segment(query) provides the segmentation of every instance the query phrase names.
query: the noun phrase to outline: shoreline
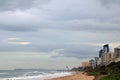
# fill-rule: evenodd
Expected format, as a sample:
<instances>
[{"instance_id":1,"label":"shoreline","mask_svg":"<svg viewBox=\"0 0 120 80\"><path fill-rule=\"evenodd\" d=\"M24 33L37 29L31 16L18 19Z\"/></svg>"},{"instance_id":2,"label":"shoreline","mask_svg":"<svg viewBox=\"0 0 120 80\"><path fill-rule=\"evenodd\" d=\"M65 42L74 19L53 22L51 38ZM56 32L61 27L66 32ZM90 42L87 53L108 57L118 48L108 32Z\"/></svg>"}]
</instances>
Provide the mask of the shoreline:
<instances>
[{"instance_id":1,"label":"shoreline","mask_svg":"<svg viewBox=\"0 0 120 80\"><path fill-rule=\"evenodd\" d=\"M85 74L84 74L81 72L77 72L71 75L60 77L48 79L44 79L47 80L94 80L95 77L93 76L89 76Z\"/></svg>"}]
</instances>

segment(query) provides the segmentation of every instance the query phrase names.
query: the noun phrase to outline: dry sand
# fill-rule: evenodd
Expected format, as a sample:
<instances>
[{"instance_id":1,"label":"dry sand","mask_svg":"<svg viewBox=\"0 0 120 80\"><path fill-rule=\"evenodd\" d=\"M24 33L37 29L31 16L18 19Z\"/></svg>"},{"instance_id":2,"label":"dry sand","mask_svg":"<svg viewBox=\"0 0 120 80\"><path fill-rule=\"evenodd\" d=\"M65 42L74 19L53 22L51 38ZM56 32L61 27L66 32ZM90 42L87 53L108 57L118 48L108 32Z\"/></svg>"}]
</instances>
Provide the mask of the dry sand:
<instances>
[{"instance_id":1,"label":"dry sand","mask_svg":"<svg viewBox=\"0 0 120 80\"><path fill-rule=\"evenodd\" d=\"M86 74L82 74L82 72L78 72L74 74L69 76L62 77L50 79L46 79L49 80L92 80L96 77L92 76L87 76Z\"/></svg>"}]
</instances>

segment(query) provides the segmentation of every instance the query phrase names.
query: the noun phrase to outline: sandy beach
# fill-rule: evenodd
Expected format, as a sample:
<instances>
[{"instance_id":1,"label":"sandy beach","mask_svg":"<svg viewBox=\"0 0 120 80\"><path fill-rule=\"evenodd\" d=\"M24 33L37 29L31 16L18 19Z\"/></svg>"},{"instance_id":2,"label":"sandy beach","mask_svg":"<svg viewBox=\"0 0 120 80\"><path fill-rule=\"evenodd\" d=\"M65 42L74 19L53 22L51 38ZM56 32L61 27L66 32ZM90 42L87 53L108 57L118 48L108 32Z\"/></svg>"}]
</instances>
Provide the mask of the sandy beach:
<instances>
[{"instance_id":1,"label":"sandy beach","mask_svg":"<svg viewBox=\"0 0 120 80\"><path fill-rule=\"evenodd\" d=\"M62 77L50 79L46 79L49 80L93 80L94 78L94 76L87 76L86 74L82 74L82 72L78 72L74 74L69 76Z\"/></svg>"}]
</instances>

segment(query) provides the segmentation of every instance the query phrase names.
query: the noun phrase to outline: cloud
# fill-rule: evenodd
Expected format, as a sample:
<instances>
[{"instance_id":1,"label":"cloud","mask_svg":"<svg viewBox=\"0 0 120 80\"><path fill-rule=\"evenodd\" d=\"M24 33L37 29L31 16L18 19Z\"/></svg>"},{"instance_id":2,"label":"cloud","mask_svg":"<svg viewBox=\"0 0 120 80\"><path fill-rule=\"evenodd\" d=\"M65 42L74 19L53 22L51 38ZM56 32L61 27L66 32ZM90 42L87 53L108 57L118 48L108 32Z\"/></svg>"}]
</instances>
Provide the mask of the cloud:
<instances>
[{"instance_id":1,"label":"cloud","mask_svg":"<svg viewBox=\"0 0 120 80\"><path fill-rule=\"evenodd\" d=\"M61 26L57 27L53 27L57 29L70 30L75 30L79 31L94 32L112 32L116 31L119 32L120 27L119 26L120 24L119 23L112 23L112 21L115 22L113 21L115 20L109 21L109 20L105 22L104 21L90 20L92 19L88 20L75 20L67 21L64 23L62 24L64 25L56 24Z\"/></svg>"},{"instance_id":2,"label":"cloud","mask_svg":"<svg viewBox=\"0 0 120 80\"><path fill-rule=\"evenodd\" d=\"M28 45L32 43L30 42L8 42L8 44L12 44L21 45Z\"/></svg>"},{"instance_id":3,"label":"cloud","mask_svg":"<svg viewBox=\"0 0 120 80\"><path fill-rule=\"evenodd\" d=\"M71 65L75 66L77 64L79 65L82 60L87 60L96 56L98 56L99 52L103 45L107 43L111 45L109 46L112 48L119 46L120 38L119 36L120 32L120 10L119 5L120 1L118 0L0 0L0 35L1 33L0 40L0 59L2 67L0 65L0 68L26 68L49 68L49 66L54 67L60 68L61 66L63 67L67 65ZM2 61L5 61L6 63L2 63Z\"/></svg>"},{"instance_id":4,"label":"cloud","mask_svg":"<svg viewBox=\"0 0 120 80\"><path fill-rule=\"evenodd\" d=\"M6 39L6 37L14 36L18 36L17 40L16 41L16 37L8 38L6 43L1 43L0 48L1 51L5 51L14 52L12 51L19 52L23 51L26 52L50 52L57 49L64 49L58 52L61 54L57 54L52 57L64 57L62 56L69 57L73 57L81 59L86 58L90 58L98 55L98 51L102 48L99 46L94 45L92 44L105 43L110 43L114 42L119 41L119 36L118 38L119 32L115 33L93 33L75 30L73 32L72 28L70 31L61 30L55 29L57 30L51 29L44 29L37 32L28 32L24 33L19 32L17 35L15 32L7 32L0 33L6 35L4 39ZM15 43L11 45L11 44L12 43L8 44L8 40L10 42L14 41L15 42L31 42L31 44L23 46L24 45L15 45ZM0 37L2 39L3 36ZM20 36L20 40L19 38ZM111 36L113 37L110 37Z\"/></svg>"},{"instance_id":5,"label":"cloud","mask_svg":"<svg viewBox=\"0 0 120 80\"><path fill-rule=\"evenodd\" d=\"M33 44L31 42L23 41L22 42L20 38L8 38L7 40L3 40L3 42L14 45L28 45Z\"/></svg>"},{"instance_id":6,"label":"cloud","mask_svg":"<svg viewBox=\"0 0 120 80\"><path fill-rule=\"evenodd\" d=\"M20 38L8 38L8 40L12 41L16 40L20 40Z\"/></svg>"},{"instance_id":7,"label":"cloud","mask_svg":"<svg viewBox=\"0 0 120 80\"><path fill-rule=\"evenodd\" d=\"M39 6L45 4L49 2L51 0L28 0L30 1L26 0L3 0L5 1L1 0L0 1L0 11L11 11L20 10L24 10L32 8L38 4L35 4L39 2Z\"/></svg>"},{"instance_id":8,"label":"cloud","mask_svg":"<svg viewBox=\"0 0 120 80\"><path fill-rule=\"evenodd\" d=\"M0 25L0 30L8 31L19 32L32 32L37 31L37 28L34 28L31 26L26 25L28 26L25 25L20 25L22 26L18 25L19 26L15 25Z\"/></svg>"},{"instance_id":9,"label":"cloud","mask_svg":"<svg viewBox=\"0 0 120 80\"><path fill-rule=\"evenodd\" d=\"M109 43L116 42L120 40L119 36L120 32L120 26L119 28L120 22L120 12L119 7L116 6L120 3L116 0L112 1L104 0L74 0L31 0L19 0L3 0L5 1L0 0L0 31L2 35L0 37L1 40L6 39L6 43L0 42L1 43L0 48L1 51L8 51L12 52L16 51L16 52L20 51L31 52L51 52L57 49L64 49L60 51L57 52L60 54L56 54L52 57L64 57L62 56L69 57L73 57L77 58L86 57L92 57L98 54L98 53L100 46L93 45L93 44L104 43ZM22 38L23 39L10 38L8 38L12 36L17 36ZM104 4L109 4L110 8L106 8Z\"/></svg>"},{"instance_id":10,"label":"cloud","mask_svg":"<svg viewBox=\"0 0 120 80\"><path fill-rule=\"evenodd\" d=\"M109 44L109 46L112 52L115 50L113 49L120 46L120 42L112 42L110 43L101 43L93 44L94 46L98 46L102 48L104 46L102 45Z\"/></svg>"},{"instance_id":11,"label":"cloud","mask_svg":"<svg viewBox=\"0 0 120 80\"><path fill-rule=\"evenodd\" d=\"M99 0L103 3L101 4L107 5L114 4L115 5L119 5L120 4L120 0Z\"/></svg>"},{"instance_id":12,"label":"cloud","mask_svg":"<svg viewBox=\"0 0 120 80\"><path fill-rule=\"evenodd\" d=\"M112 8L109 9L100 4L100 2L95 0L87 1L89 0L78 0L72 1L66 0L63 4L63 0L59 1L60 0L30 0L29 3L25 0L25 1L20 0L14 1L16 0L11 1L5 0L3 4L11 3L14 5L17 3L22 4L26 4L25 6L22 6L18 5L18 9L16 6L15 11L11 12L4 12L0 13L0 30L2 30L14 32L33 32L37 31L41 29L50 29L57 30L55 29L69 31L75 30L76 31L95 32L100 32L98 33L105 32L113 32L119 31L120 19L119 17L120 11L118 8L113 10ZM26 7L25 9L28 7L29 7L28 10L21 11L20 9L19 11L19 7ZM38 6L43 4L47 4L41 7ZM32 5L36 4L37 5L33 6ZM30 5L31 5L30 7L28 6ZM5 8L0 8L3 9ZM19 2L20 1L22 2Z\"/></svg>"},{"instance_id":13,"label":"cloud","mask_svg":"<svg viewBox=\"0 0 120 80\"><path fill-rule=\"evenodd\" d=\"M53 58L64 57L68 57L81 59L85 59L92 58L96 55L97 56L98 55L98 51L96 50L99 50L99 47L97 46L85 43L80 43L76 44L72 43L74 44L65 44L67 45L63 44L65 45L61 44L64 46L61 46L59 45L60 48L62 48L64 49L60 51L59 54L52 56Z\"/></svg>"}]
</instances>

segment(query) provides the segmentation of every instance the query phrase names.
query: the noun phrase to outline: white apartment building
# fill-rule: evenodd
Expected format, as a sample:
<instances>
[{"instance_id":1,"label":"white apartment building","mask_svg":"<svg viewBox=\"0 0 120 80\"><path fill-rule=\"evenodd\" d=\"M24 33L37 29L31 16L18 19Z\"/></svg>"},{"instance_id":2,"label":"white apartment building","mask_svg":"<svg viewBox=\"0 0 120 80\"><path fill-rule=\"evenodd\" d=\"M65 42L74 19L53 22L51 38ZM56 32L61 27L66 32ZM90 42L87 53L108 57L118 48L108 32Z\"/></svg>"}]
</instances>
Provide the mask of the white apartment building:
<instances>
[{"instance_id":1,"label":"white apartment building","mask_svg":"<svg viewBox=\"0 0 120 80\"><path fill-rule=\"evenodd\" d=\"M101 64L103 65L107 65L111 63L112 62L114 62L114 53L110 52L106 52L108 53L104 53L101 57Z\"/></svg>"},{"instance_id":2,"label":"white apartment building","mask_svg":"<svg viewBox=\"0 0 120 80\"><path fill-rule=\"evenodd\" d=\"M114 56L115 62L116 62L120 61L120 47L116 47L118 48L114 48Z\"/></svg>"}]
</instances>

